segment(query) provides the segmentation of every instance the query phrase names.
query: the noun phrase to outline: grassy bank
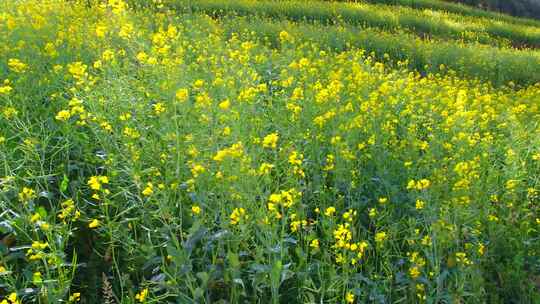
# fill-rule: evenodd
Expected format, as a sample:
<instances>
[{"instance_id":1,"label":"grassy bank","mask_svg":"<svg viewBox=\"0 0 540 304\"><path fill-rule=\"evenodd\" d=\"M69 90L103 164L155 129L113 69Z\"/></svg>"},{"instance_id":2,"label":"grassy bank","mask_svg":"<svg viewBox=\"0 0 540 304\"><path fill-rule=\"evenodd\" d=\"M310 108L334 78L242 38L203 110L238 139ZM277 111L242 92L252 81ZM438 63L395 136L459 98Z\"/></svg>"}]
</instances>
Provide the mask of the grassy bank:
<instances>
[{"instance_id":1,"label":"grassy bank","mask_svg":"<svg viewBox=\"0 0 540 304\"><path fill-rule=\"evenodd\" d=\"M498 48L477 44L460 43L437 40L429 40L421 39L412 34L405 32L391 33L372 28L366 28L360 29L355 27L308 24L254 17L237 17L228 14L218 21L229 34L238 32L245 33L251 38L262 37L267 38L273 46L279 47L279 34L282 29L287 29L296 40L307 42L315 42L329 50L341 51L353 48L361 48L369 52L375 52L375 56L380 60L407 61L406 65L413 69L423 73L441 73L441 65L456 72L461 76L481 79L489 81L498 86L507 84L511 82L522 85L534 84L540 80L540 56L537 51L533 51ZM255 33L254 37L248 34Z\"/></svg>"},{"instance_id":2,"label":"grassy bank","mask_svg":"<svg viewBox=\"0 0 540 304\"><path fill-rule=\"evenodd\" d=\"M433 37L443 39L474 41L490 44L500 44L500 39L505 39L515 46L521 47L525 46L534 47L540 46L540 31L537 27L525 26L497 22L490 19L465 17L447 13L423 11L405 7L391 7L361 3L331 3L320 1L301 2L287 1L239 1L225 2L217 0L198 0L194 1L172 1L173 5L185 11L198 11L216 15L233 12L239 15L256 15L281 19L285 18L294 21L314 21L327 24L344 23L364 27L375 27L385 30L408 30L421 36Z\"/></svg>"}]
</instances>

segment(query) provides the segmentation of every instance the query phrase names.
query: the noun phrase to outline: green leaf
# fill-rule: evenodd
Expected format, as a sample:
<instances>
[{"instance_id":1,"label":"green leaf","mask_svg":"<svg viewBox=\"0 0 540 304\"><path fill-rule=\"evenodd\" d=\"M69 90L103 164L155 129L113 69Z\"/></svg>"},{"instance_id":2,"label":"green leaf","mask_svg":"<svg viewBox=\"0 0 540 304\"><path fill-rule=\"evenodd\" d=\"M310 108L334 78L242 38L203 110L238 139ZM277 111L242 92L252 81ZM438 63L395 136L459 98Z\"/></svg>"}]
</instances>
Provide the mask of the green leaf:
<instances>
[{"instance_id":1,"label":"green leaf","mask_svg":"<svg viewBox=\"0 0 540 304\"><path fill-rule=\"evenodd\" d=\"M40 216L42 219L46 218L48 213L47 214L47 210L43 207L38 207L36 211L37 211L37 212Z\"/></svg>"},{"instance_id":2,"label":"green leaf","mask_svg":"<svg viewBox=\"0 0 540 304\"><path fill-rule=\"evenodd\" d=\"M60 191L63 193L65 193L68 187L69 183L69 178L64 173L63 179L60 185Z\"/></svg>"}]
</instances>

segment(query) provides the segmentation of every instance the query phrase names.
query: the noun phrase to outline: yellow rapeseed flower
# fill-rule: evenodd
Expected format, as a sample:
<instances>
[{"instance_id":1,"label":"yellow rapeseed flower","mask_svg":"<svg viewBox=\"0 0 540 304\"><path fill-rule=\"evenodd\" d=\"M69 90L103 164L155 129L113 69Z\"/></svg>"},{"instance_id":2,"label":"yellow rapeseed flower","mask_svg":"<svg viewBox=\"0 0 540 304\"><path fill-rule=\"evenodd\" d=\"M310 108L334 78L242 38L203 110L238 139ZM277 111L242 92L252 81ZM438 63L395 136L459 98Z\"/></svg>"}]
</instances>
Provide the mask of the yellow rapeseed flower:
<instances>
[{"instance_id":1,"label":"yellow rapeseed flower","mask_svg":"<svg viewBox=\"0 0 540 304\"><path fill-rule=\"evenodd\" d=\"M331 207L333 206L326 208L324 212L324 215L329 216L333 216L336 211L335 207Z\"/></svg>"},{"instance_id":2,"label":"yellow rapeseed flower","mask_svg":"<svg viewBox=\"0 0 540 304\"><path fill-rule=\"evenodd\" d=\"M37 197L37 196L34 190L30 188L24 187L23 188L19 194L18 195L19 201L24 202L22 203L28 202L33 199Z\"/></svg>"},{"instance_id":3,"label":"yellow rapeseed flower","mask_svg":"<svg viewBox=\"0 0 540 304\"><path fill-rule=\"evenodd\" d=\"M199 215L201 212L201 208L197 205L193 205L191 208L191 210L192 214L197 215Z\"/></svg>"},{"instance_id":4,"label":"yellow rapeseed flower","mask_svg":"<svg viewBox=\"0 0 540 304\"><path fill-rule=\"evenodd\" d=\"M386 241L388 237L386 232L382 231L375 234L375 241L377 244L381 244L385 241Z\"/></svg>"},{"instance_id":5,"label":"yellow rapeseed flower","mask_svg":"<svg viewBox=\"0 0 540 304\"><path fill-rule=\"evenodd\" d=\"M100 221L96 219L93 219L88 225L88 227L92 229L96 228L100 225Z\"/></svg>"},{"instance_id":6,"label":"yellow rapeseed flower","mask_svg":"<svg viewBox=\"0 0 540 304\"><path fill-rule=\"evenodd\" d=\"M355 299L354 293L353 295L351 292L347 292L346 297L345 296L346 303L354 303Z\"/></svg>"},{"instance_id":7,"label":"yellow rapeseed flower","mask_svg":"<svg viewBox=\"0 0 540 304\"><path fill-rule=\"evenodd\" d=\"M143 189L142 194L145 196L149 196L153 194L154 192L154 188L152 183L150 182L149 182L145 185L147 186Z\"/></svg>"},{"instance_id":8,"label":"yellow rapeseed flower","mask_svg":"<svg viewBox=\"0 0 540 304\"><path fill-rule=\"evenodd\" d=\"M231 214L230 217L230 221L232 225L237 225L243 217L246 217L246 212L244 208L235 208Z\"/></svg>"},{"instance_id":9,"label":"yellow rapeseed flower","mask_svg":"<svg viewBox=\"0 0 540 304\"><path fill-rule=\"evenodd\" d=\"M71 115L70 111L66 110L62 110L58 112L55 118L55 119L60 121L64 121L68 120L71 116Z\"/></svg>"},{"instance_id":10,"label":"yellow rapeseed flower","mask_svg":"<svg viewBox=\"0 0 540 304\"><path fill-rule=\"evenodd\" d=\"M418 199L417 201L416 199L415 208L418 210L420 210L424 208L425 204L425 202L423 201Z\"/></svg>"},{"instance_id":11,"label":"yellow rapeseed flower","mask_svg":"<svg viewBox=\"0 0 540 304\"><path fill-rule=\"evenodd\" d=\"M69 296L69 302L73 303L78 302L79 302L81 297L81 293L77 292L74 293Z\"/></svg>"},{"instance_id":12,"label":"yellow rapeseed flower","mask_svg":"<svg viewBox=\"0 0 540 304\"><path fill-rule=\"evenodd\" d=\"M221 110L227 110L229 109L231 104L229 100L230 99L227 99L223 100L223 101L218 104L220 105L218 105Z\"/></svg>"},{"instance_id":13,"label":"yellow rapeseed flower","mask_svg":"<svg viewBox=\"0 0 540 304\"><path fill-rule=\"evenodd\" d=\"M27 64L16 58L10 58L8 61L8 65L9 69L17 73L21 73L25 72L28 66Z\"/></svg>"},{"instance_id":14,"label":"yellow rapeseed flower","mask_svg":"<svg viewBox=\"0 0 540 304\"><path fill-rule=\"evenodd\" d=\"M279 139L279 135L276 133L272 133L270 134L269 134L264 137L262 142L263 146L263 147L268 148L274 149L277 147L277 143Z\"/></svg>"},{"instance_id":15,"label":"yellow rapeseed flower","mask_svg":"<svg viewBox=\"0 0 540 304\"><path fill-rule=\"evenodd\" d=\"M142 303L145 302L146 299L149 293L149 292L148 288L145 288L135 295L135 299Z\"/></svg>"}]
</instances>

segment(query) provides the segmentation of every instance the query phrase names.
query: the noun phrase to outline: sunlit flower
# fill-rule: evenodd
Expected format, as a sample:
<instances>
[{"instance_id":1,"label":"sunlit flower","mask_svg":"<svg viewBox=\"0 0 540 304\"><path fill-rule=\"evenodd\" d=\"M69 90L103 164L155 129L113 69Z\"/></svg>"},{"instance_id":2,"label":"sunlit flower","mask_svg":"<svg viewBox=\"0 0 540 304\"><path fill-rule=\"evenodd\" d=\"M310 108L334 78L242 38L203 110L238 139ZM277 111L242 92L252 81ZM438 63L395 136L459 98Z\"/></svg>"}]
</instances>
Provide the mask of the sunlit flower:
<instances>
[{"instance_id":1,"label":"sunlit flower","mask_svg":"<svg viewBox=\"0 0 540 304\"><path fill-rule=\"evenodd\" d=\"M148 288L145 288L135 295L135 299L141 303L145 302L147 297L148 297L149 292Z\"/></svg>"},{"instance_id":2,"label":"sunlit flower","mask_svg":"<svg viewBox=\"0 0 540 304\"><path fill-rule=\"evenodd\" d=\"M71 115L70 111L64 110L62 110L58 112L55 118L58 120L63 121L64 121L68 120L71 116Z\"/></svg>"},{"instance_id":3,"label":"sunlit flower","mask_svg":"<svg viewBox=\"0 0 540 304\"><path fill-rule=\"evenodd\" d=\"M10 58L8 61L8 66L10 69L11 70L17 73L21 73L25 72L28 66L27 64L16 58Z\"/></svg>"},{"instance_id":4,"label":"sunlit flower","mask_svg":"<svg viewBox=\"0 0 540 304\"><path fill-rule=\"evenodd\" d=\"M100 221L96 219L93 219L88 225L89 228L93 229L99 227L100 223Z\"/></svg>"},{"instance_id":5,"label":"sunlit flower","mask_svg":"<svg viewBox=\"0 0 540 304\"><path fill-rule=\"evenodd\" d=\"M327 216L333 216L336 211L335 207L329 207L325 209L324 214Z\"/></svg>"},{"instance_id":6,"label":"sunlit flower","mask_svg":"<svg viewBox=\"0 0 540 304\"><path fill-rule=\"evenodd\" d=\"M230 223L233 225L238 225L241 219L246 217L246 212L244 208L235 208L231 214L230 217Z\"/></svg>"},{"instance_id":7,"label":"sunlit flower","mask_svg":"<svg viewBox=\"0 0 540 304\"><path fill-rule=\"evenodd\" d=\"M154 192L154 187L152 183L150 182L148 182L142 192L143 195L145 196L149 196L153 194Z\"/></svg>"},{"instance_id":8,"label":"sunlit flower","mask_svg":"<svg viewBox=\"0 0 540 304\"><path fill-rule=\"evenodd\" d=\"M346 303L354 303L355 299L354 293L353 295L351 292L347 292L346 297L345 296Z\"/></svg>"},{"instance_id":9,"label":"sunlit flower","mask_svg":"<svg viewBox=\"0 0 540 304\"><path fill-rule=\"evenodd\" d=\"M375 235L375 241L377 244L381 244L385 241L386 241L388 237L386 232L382 231L383 232L377 232Z\"/></svg>"},{"instance_id":10,"label":"sunlit flower","mask_svg":"<svg viewBox=\"0 0 540 304\"><path fill-rule=\"evenodd\" d=\"M201 208L197 205L193 205L191 208L191 210L192 214L197 215L199 215L201 212Z\"/></svg>"},{"instance_id":11,"label":"sunlit flower","mask_svg":"<svg viewBox=\"0 0 540 304\"><path fill-rule=\"evenodd\" d=\"M276 133L272 133L270 134L269 134L264 137L262 142L263 146L263 147L268 148L274 149L277 147L277 143L279 138L279 135Z\"/></svg>"}]
</instances>

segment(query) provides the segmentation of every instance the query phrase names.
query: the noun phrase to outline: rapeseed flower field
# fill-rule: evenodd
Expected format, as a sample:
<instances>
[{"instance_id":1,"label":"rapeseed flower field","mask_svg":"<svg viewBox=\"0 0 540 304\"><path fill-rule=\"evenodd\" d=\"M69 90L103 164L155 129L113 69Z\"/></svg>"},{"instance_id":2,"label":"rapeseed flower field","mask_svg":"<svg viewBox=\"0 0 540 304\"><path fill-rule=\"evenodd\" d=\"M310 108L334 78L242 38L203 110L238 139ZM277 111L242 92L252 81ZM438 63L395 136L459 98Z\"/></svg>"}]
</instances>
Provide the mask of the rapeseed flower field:
<instances>
[{"instance_id":1,"label":"rapeseed flower field","mask_svg":"<svg viewBox=\"0 0 540 304\"><path fill-rule=\"evenodd\" d=\"M218 7L220 1L123 1L18 0L0 2L0 303L540 303L540 115L540 56L535 48L519 49L512 47L512 33L519 32L519 22L513 19L511 33L497 35L479 30L466 39L458 39L460 18L453 16L435 40L415 38L419 46L405 50L375 41L378 36L408 43L417 26L388 30L336 18L331 24L298 18L286 21L270 13L245 18L251 4L256 11L261 2L239 1L244 13ZM530 20L520 37L535 45L539 28ZM353 29L368 32L357 44L346 42ZM470 11L463 32L475 26ZM486 21L489 15L477 23L503 24L506 19ZM327 27L345 36L325 36ZM266 3L270 9L282 1ZM486 56L468 57L477 51ZM443 56L445 46L452 55Z\"/></svg>"}]
</instances>

